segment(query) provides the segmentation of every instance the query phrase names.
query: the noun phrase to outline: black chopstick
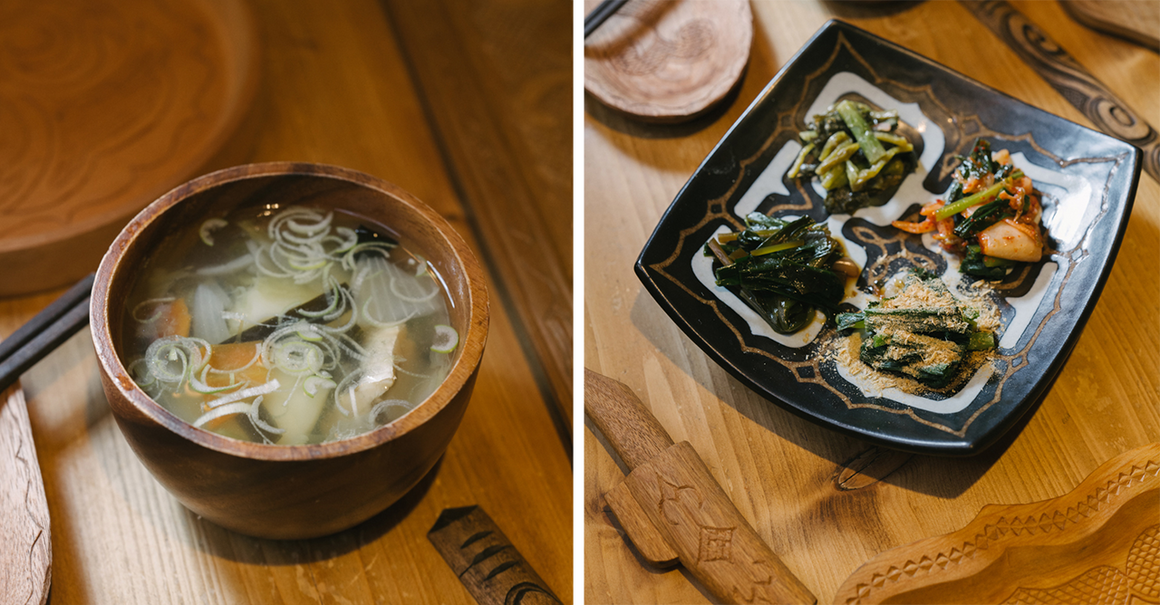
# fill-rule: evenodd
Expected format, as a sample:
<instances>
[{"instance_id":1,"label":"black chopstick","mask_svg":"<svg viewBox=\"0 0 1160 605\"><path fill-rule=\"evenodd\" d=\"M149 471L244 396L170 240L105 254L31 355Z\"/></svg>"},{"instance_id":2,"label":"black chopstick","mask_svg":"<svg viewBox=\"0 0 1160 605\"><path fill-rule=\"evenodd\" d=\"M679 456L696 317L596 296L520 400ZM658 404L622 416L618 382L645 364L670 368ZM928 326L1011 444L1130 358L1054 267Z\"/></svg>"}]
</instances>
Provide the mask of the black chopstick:
<instances>
[{"instance_id":1,"label":"black chopstick","mask_svg":"<svg viewBox=\"0 0 1160 605\"><path fill-rule=\"evenodd\" d=\"M586 38L594 31L610 16L622 7L628 0L604 0L584 18L584 37Z\"/></svg>"},{"instance_id":2,"label":"black chopstick","mask_svg":"<svg viewBox=\"0 0 1160 605\"><path fill-rule=\"evenodd\" d=\"M19 379L20 375L86 325L89 320L89 302L95 275L90 273L2 342L0 342L0 392Z\"/></svg>"}]
</instances>

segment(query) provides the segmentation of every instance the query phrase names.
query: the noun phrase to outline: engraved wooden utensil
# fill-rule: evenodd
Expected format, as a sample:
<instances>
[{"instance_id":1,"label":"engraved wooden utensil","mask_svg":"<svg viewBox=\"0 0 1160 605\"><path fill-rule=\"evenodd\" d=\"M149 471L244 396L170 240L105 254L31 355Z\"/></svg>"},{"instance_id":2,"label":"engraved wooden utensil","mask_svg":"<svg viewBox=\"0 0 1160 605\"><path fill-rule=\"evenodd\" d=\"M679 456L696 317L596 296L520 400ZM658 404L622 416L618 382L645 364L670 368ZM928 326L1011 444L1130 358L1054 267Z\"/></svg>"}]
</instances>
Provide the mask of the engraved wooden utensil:
<instances>
[{"instance_id":1,"label":"engraved wooden utensil","mask_svg":"<svg viewBox=\"0 0 1160 605\"><path fill-rule=\"evenodd\" d=\"M652 414L624 384L586 369L584 398L586 411L631 472L625 480L606 494L605 499L635 547L646 560L658 566L672 565L679 561L722 603L816 603L816 597L801 583L760 538L730 500L688 441L675 444Z\"/></svg>"},{"instance_id":2,"label":"engraved wooden utensil","mask_svg":"<svg viewBox=\"0 0 1160 605\"><path fill-rule=\"evenodd\" d=\"M25 398L19 386L12 386L23 373L88 323L89 295L94 279L90 274L75 285L0 343L0 536L5 537L0 543L0 603L43 604L47 601L51 578L52 555L48 507L39 464L31 432Z\"/></svg>"},{"instance_id":3,"label":"engraved wooden utensil","mask_svg":"<svg viewBox=\"0 0 1160 605\"><path fill-rule=\"evenodd\" d=\"M1155 179L1160 180L1160 133L1136 114L1118 97L1081 65L1058 44L1021 13L1004 0L960 0L962 4L1053 87L1078 109L1102 131L1140 148L1144 153L1143 169Z\"/></svg>"},{"instance_id":4,"label":"engraved wooden utensil","mask_svg":"<svg viewBox=\"0 0 1160 605\"><path fill-rule=\"evenodd\" d=\"M35 448L33 442L23 393L17 385L0 392L0 536L4 536L0 543L0 603L43 604L47 602L51 578L52 557L48 508Z\"/></svg>"},{"instance_id":5,"label":"engraved wooden utensil","mask_svg":"<svg viewBox=\"0 0 1160 605\"><path fill-rule=\"evenodd\" d=\"M428 534L429 540L480 605L503 605L511 603L540 604L561 603L486 512L477 506L444 509Z\"/></svg>"},{"instance_id":6,"label":"engraved wooden utensil","mask_svg":"<svg viewBox=\"0 0 1160 605\"><path fill-rule=\"evenodd\" d=\"M1004 506L987 504L967 526L949 534L928 538L883 552L857 569L840 587L833 602L848 605L886 603L1160 603L1160 518L1157 513L1160 496L1160 443L1153 443L1120 455L1104 463L1068 494L1041 502Z\"/></svg>"}]
</instances>

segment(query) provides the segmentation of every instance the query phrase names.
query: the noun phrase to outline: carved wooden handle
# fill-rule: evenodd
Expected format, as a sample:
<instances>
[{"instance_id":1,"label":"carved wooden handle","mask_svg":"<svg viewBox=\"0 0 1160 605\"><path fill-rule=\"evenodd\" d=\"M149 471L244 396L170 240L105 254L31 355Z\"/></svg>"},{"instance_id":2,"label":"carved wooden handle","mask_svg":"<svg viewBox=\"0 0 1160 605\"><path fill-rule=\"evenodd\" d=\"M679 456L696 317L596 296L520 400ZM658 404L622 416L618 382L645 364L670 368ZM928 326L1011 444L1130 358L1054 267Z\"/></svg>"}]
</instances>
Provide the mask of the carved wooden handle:
<instances>
[{"instance_id":1,"label":"carved wooden handle","mask_svg":"<svg viewBox=\"0 0 1160 605\"><path fill-rule=\"evenodd\" d=\"M1104 132L1139 147L1143 152L1143 169L1160 182L1160 134L1136 114L1120 99L1092 75L1059 45L1020 12L1003 0L990 0L986 1L962 0L962 4L1070 102Z\"/></svg>"},{"instance_id":2,"label":"carved wooden handle","mask_svg":"<svg viewBox=\"0 0 1160 605\"><path fill-rule=\"evenodd\" d=\"M0 392L0 536L4 536L0 543L0 602L44 605L47 601L51 579L52 556L48 507L24 398L18 385Z\"/></svg>"},{"instance_id":3,"label":"carved wooden handle","mask_svg":"<svg viewBox=\"0 0 1160 605\"><path fill-rule=\"evenodd\" d=\"M503 605L515 603L553 604L560 605L560 601L509 540L492 519L481 507L473 506L450 508L443 511L428 534L428 538L479 604L484 605Z\"/></svg>"},{"instance_id":4,"label":"carved wooden handle","mask_svg":"<svg viewBox=\"0 0 1160 605\"><path fill-rule=\"evenodd\" d=\"M617 454L630 469L634 469L659 455L672 445L673 441L656 419L627 386L620 382L601 375L585 368L585 408L591 418Z\"/></svg>"},{"instance_id":5,"label":"carved wooden handle","mask_svg":"<svg viewBox=\"0 0 1160 605\"><path fill-rule=\"evenodd\" d=\"M674 444L661 425L625 384L585 369L585 407L590 417L631 471L627 479L604 497L629 537L648 561L665 566L678 560L722 603L816 603L816 598L779 559L743 517L688 442Z\"/></svg>"},{"instance_id":6,"label":"carved wooden handle","mask_svg":"<svg viewBox=\"0 0 1160 605\"><path fill-rule=\"evenodd\" d=\"M816 598L771 550L735 507L689 442L680 442L632 472L625 481L606 495L606 500L632 540L647 558L660 555L662 564L675 557L722 603L782 603L789 604L816 603Z\"/></svg>"}]
</instances>

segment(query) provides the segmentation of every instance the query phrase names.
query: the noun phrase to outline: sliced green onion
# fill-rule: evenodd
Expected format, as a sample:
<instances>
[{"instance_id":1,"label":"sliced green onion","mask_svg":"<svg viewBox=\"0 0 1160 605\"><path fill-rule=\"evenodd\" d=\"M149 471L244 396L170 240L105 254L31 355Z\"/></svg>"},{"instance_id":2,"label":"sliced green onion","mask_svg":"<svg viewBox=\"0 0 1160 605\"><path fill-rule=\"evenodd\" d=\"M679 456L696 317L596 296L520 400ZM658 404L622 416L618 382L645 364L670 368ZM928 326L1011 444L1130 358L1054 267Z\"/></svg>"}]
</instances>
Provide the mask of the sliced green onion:
<instances>
[{"instance_id":1,"label":"sliced green onion","mask_svg":"<svg viewBox=\"0 0 1160 605\"><path fill-rule=\"evenodd\" d=\"M261 420L259 413L261 403L264 397L260 395L252 401L248 415L254 426L265 432L279 435L285 433L286 429L277 428Z\"/></svg>"},{"instance_id":2,"label":"sliced green onion","mask_svg":"<svg viewBox=\"0 0 1160 605\"><path fill-rule=\"evenodd\" d=\"M435 326L435 335L430 350L434 352L443 353L451 353L457 347L459 336L456 330L450 326L441 324Z\"/></svg>"},{"instance_id":3,"label":"sliced green onion","mask_svg":"<svg viewBox=\"0 0 1160 605\"><path fill-rule=\"evenodd\" d=\"M203 394L216 394L240 387L244 383L236 382L220 387L212 387L208 385L208 374L211 368L207 363L203 368L200 378L191 374L189 381L190 388L196 392Z\"/></svg>"},{"instance_id":4,"label":"sliced green onion","mask_svg":"<svg viewBox=\"0 0 1160 605\"><path fill-rule=\"evenodd\" d=\"M307 377L303 383L303 392L312 398L322 389L328 390L333 389L338 385L333 380L321 375Z\"/></svg>"},{"instance_id":5,"label":"sliced green onion","mask_svg":"<svg viewBox=\"0 0 1160 605\"><path fill-rule=\"evenodd\" d=\"M209 246L214 246L213 232L228 225L228 222L220 218L211 218L202 223L199 230L199 234L202 241Z\"/></svg>"},{"instance_id":6,"label":"sliced green onion","mask_svg":"<svg viewBox=\"0 0 1160 605\"><path fill-rule=\"evenodd\" d=\"M264 384L227 395L212 401L206 404L209 408L213 409L235 402L259 395L266 395L280 388L281 385L277 379L272 379L271 381Z\"/></svg>"},{"instance_id":7,"label":"sliced green onion","mask_svg":"<svg viewBox=\"0 0 1160 605\"><path fill-rule=\"evenodd\" d=\"M251 404L243 402L237 402L228 405L224 405L212 409L198 418L192 423L194 427L200 428L205 424L213 420L226 416L238 414L248 414L251 408Z\"/></svg>"},{"instance_id":8,"label":"sliced green onion","mask_svg":"<svg viewBox=\"0 0 1160 605\"><path fill-rule=\"evenodd\" d=\"M131 317L135 320L142 323L151 323L159 318L163 311L162 307L166 304L174 302L177 299L173 297L167 297L163 298L157 298L145 300L138 304L131 312ZM146 305L157 305L156 309L149 317L140 317L140 312Z\"/></svg>"},{"instance_id":9,"label":"sliced green onion","mask_svg":"<svg viewBox=\"0 0 1160 605\"><path fill-rule=\"evenodd\" d=\"M378 422L378 417L389 409L394 408L402 408L403 412L390 421L396 420L403 415L415 408L413 403L404 400L396 399L388 399L377 404L371 409L370 416L373 422Z\"/></svg>"}]
</instances>

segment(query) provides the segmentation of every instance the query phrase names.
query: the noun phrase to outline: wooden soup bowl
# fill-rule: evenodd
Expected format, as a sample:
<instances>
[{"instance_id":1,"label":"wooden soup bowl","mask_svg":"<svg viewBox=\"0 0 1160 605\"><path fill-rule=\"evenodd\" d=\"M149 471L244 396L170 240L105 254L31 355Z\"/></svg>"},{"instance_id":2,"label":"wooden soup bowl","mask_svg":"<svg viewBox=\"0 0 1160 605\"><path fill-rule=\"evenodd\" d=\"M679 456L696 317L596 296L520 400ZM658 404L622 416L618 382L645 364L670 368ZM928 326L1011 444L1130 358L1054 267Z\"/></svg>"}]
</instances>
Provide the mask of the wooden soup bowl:
<instances>
[{"instance_id":1,"label":"wooden soup bowl","mask_svg":"<svg viewBox=\"0 0 1160 605\"><path fill-rule=\"evenodd\" d=\"M105 393L120 429L137 456L160 483L191 511L223 527L251 536L282 539L316 537L349 528L386 509L416 485L442 455L461 421L473 388L488 329L489 307L483 270L465 242L440 215L414 197L388 182L348 169L305 163L271 163L235 167L203 176L169 191L138 214L120 233L99 265L91 300L91 329ZM162 240L175 230L236 207L271 203L302 204L324 209L341 209L377 223L424 255L448 287L452 325L461 337L448 377L430 397L395 422L348 440L314 445L274 445L240 441L191 426L152 400L135 384L120 357L126 300L149 257L163 253Z\"/></svg>"}]
</instances>

